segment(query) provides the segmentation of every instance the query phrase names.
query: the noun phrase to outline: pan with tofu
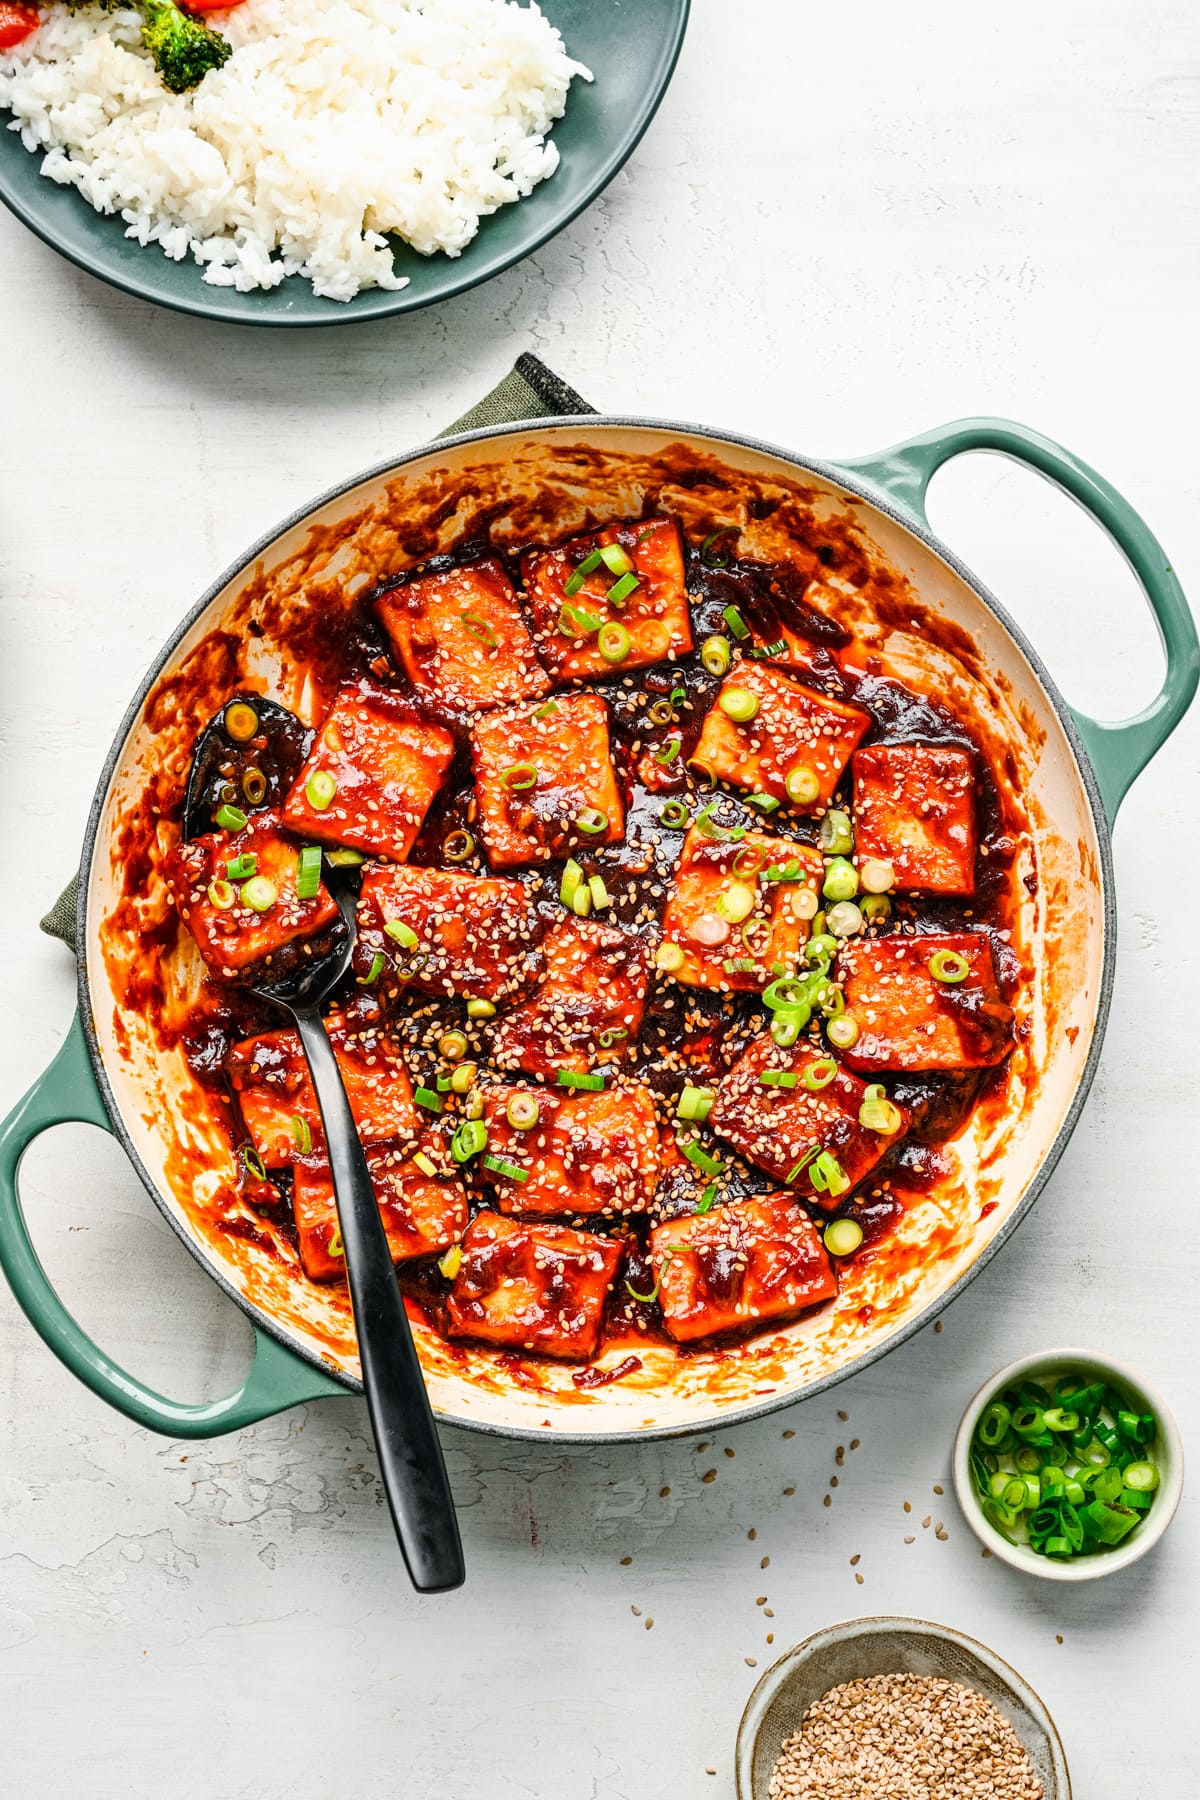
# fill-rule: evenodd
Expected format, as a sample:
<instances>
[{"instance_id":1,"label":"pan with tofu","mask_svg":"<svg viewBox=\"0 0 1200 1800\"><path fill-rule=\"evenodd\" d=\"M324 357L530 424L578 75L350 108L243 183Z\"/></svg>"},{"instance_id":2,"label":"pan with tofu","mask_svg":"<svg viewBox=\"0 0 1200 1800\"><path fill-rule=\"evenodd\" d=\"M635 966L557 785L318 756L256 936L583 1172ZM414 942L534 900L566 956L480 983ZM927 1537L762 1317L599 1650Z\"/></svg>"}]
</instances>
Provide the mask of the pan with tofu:
<instances>
[{"instance_id":1,"label":"pan with tofu","mask_svg":"<svg viewBox=\"0 0 1200 1800\"><path fill-rule=\"evenodd\" d=\"M1068 717L1022 644L956 566L854 476L706 434L582 419L452 440L336 496L258 551L189 624L132 713L100 809L85 900L85 1033L133 1154L174 1221L262 1327L338 1383L358 1374L320 1116L295 1039L262 991L353 926L357 943L325 1008L435 1408L447 1418L504 1432L620 1435L706 1427L819 1389L926 1321L1012 1229L1069 1131L1108 990L1093 926L1106 901L1105 840Z\"/></svg>"},{"instance_id":2,"label":"pan with tofu","mask_svg":"<svg viewBox=\"0 0 1200 1800\"><path fill-rule=\"evenodd\" d=\"M749 634L737 606L738 559L704 560L673 519L654 514L506 557L475 544L410 570L371 593L379 653L330 669L329 701L308 730L272 714L260 753L272 804L178 847L172 891L180 917L216 980L228 981L327 925L329 865L359 881L353 981L330 1028L404 1288L446 1339L539 1358L580 1360L627 1339L677 1347L751 1335L830 1303L857 1262L879 1257L927 1167L931 1139L958 1132L1015 1043L1001 909L981 898L977 867L997 847L980 748L938 710L939 742L897 737L895 703L866 678L821 679L839 636L804 605L767 645ZM322 1285L341 1279L321 1122L295 1034L262 1023L229 1043L223 1065L254 1206L294 1225L302 1273ZM705 582L720 575L724 633L699 638ZM276 905L246 919L255 856L278 890ZM755 563L744 570L748 601L786 592ZM234 902L221 914L207 891L221 870ZM902 1083L943 1084L907 1106ZM305 866L304 900L287 887L288 870ZM270 745L291 772L276 779Z\"/></svg>"}]
</instances>

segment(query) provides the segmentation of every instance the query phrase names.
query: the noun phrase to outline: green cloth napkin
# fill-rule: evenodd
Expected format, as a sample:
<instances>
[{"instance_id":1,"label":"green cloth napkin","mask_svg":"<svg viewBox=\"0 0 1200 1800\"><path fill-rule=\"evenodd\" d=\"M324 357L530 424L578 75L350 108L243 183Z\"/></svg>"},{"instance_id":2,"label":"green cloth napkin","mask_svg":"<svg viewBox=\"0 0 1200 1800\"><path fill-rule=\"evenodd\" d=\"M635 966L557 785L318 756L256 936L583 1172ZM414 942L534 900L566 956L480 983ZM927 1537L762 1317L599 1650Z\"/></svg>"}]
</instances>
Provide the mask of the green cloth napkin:
<instances>
[{"instance_id":1,"label":"green cloth napkin","mask_svg":"<svg viewBox=\"0 0 1200 1800\"><path fill-rule=\"evenodd\" d=\"M591 414L598 411L536 357L527 353L520 356L511 371L471 409L438 435L448 436L464 431L546 417ZM40 922L40 929L75 950L79 876L77 874Z\"/></svg>"}]
</instances>

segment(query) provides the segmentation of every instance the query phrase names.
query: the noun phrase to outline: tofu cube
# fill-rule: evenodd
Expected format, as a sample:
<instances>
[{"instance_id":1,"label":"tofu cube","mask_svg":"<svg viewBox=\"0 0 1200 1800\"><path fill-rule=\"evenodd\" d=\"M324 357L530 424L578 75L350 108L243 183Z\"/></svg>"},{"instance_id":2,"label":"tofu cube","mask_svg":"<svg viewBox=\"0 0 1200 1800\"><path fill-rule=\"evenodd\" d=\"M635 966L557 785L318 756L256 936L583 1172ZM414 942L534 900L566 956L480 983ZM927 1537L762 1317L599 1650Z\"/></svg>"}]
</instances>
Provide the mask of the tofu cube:
<instances>
[{"instance_id":1,"label":"tofu cube","mask_svg":"<svg viewBox=\"0 0 1200 1800\"><path fill-rule=\"evenodd\" d=\"M761 1197L753 1196L713 1208L708 1214L679 1217L659 1225L651 1232L651 1259L654 1276L661 1282L659 1299L665 1328L676 1341L689 1342L774 1319L787 1320L836 1296L837 1281L814 1223L788 1192Z\"/></svg>"},{"instance_id":2,"label":"tofu cube","mask_svg":"<svg viewBox=\"0 0 1200 1800\"><path fill-rule=\"evenodd\" d=\"M777 1046L767 1030L758 1034L719 1084L708 1124L752 1163L786 1184L794 1194L815 1198L820 1205L832 1207L866 1177L907 1128L907 1115L899 1108L900 1126L891 1134L878 1134L859 1123L859 1112L867 1085L843 1067L815 1090L805 1086L806 1072L814 1082L823 1081L837 1060L805 1040L788 1049ZM828 1152L837 1162L847 1185L837 1193L818 1189L812 1178L812 1162L819 1152ZM795 1075L795 1087L773 1085L762 1080L763 1074Z\"/></svg>"},{"instance_id":3,"label":"tofu cube","mask_svg":"<svg viewBox=\"0 0 1200 1800\"><path fill-rule=\"evenodd\" d=\"M858 859L875 858L892 864L896 891L966 897L975 892L976 823L975 818L976 765L973 755L965 749L906 743L868 746L856 751L852 760L855 836Z\"/></svg>"},{"instance_id":4,"label":"tofu cube","mask_svg":"<svg viewBox=\"0 0 1200 1800\"><path fill-rule=\"evenodd\" d=\"M596 693L565 694L536 708L525 706L479 718L472 733L475 784L480 826L490 862L500 869L567 857L574 849L622 841L624 833L624 809L611 758L606 704Z\"/></svg>"},{"instance_id":5,"label":"tofu cube","mask_svg":"<svg viewBox=\"0 0 1200 1800\"><path fill-rule=\"evenodd\" d=\"M801 765L812 774L819 790L815 799L798 810L819 814L829 804L850 757L872 722L863 709L823 696L765 664L742 660L727 674L716 702L706 715L692 760L710 771L715 778L749 791L766 793L790 805L785 783L789 772ZM752 717L745 723L735 722L719 702L744 693L758 702Z\"/></svg>"},{"instance_id":6,"label":"tofu cube","mask_svg":"<svg viewBox=\"0 0 1200 1800\"><path fill-rule=\"evenodd\" d=\"M989 1067L1002 1062L1014 1046L1013 1013L999 990L990 941L983 933L966 932L916 936L889 935L878 939L845 941L838 959L838 981L843 985L847 1006L860 1025L859 1039L843 1056L851 1066L868 1074L889 1070L909 1073ZM958 981L939 980L932 969L940 965L955 974L965 965L967 974Z\"/></svg>"},{"instance_id":7,"label":"tofu cube","mask_svg":"<svg viewBox=\"0 0 1200 1800\"><path fill-rule=\"evenodd\" d=\"M722 842L693 827L687 834L663 917L663 938L683 952L684 962L670 973L682 984L724 991L759 991L771 981L776 961L793 970L809 935L811 918L819 908L819 890L824 871L824 857L812 847L750 831L740 842ZM799 863L799 874L792 880L765 880L767 871L786 869L789 863ZM753 907L738 922L730 923L718 908L739 912L752 895ZM750 969L735 965L750 962Z\"/></svg>"},{"instance_id":8,"label":"tofu cube","mask_svg":"<svg viewBox=\"0 0 1200 1800\"><path fill-rule=\"evenodd\" d=\"M522 574L542 660L560 682L607 675L687 654L693 648L687 599L683 548L679 529L675 521L662 517L601 528L553 549L529 551L522 560ZM606 598L624 578L603 562L585 577L581 589L568 595L565 588L580 564L603 547L616 547L628 560L638 585L616 604ZM599 631L592 621L621 626L631 640L626 654L617 664L608 660L599 649Z\"/></svg>"},{"instance_id":9,"label":"tofu cube","mask_svg":"<svg viewBox=\"0 0 1200 1800\"><path fill-rule=\"evenodd\" d=\"M523 965L532 927L532 911L527 890L521 882L409 865L369 866L364 872L359 903L356 967L368 971L377 953L384 955L386 974L378 979L375 991L384 992L407 987L426 992L499 1001L507 992ZM419 942L405 948L387 928L388 924L408 926Z\"/></svg>"},{"instance_id":10,"label":"tofu cube","mask_svg":"<svg viewBox=\"0 0 1200 1800\"><path fill-rule=\"evenodd\" d=\"M284 823L298 834L324 843L347 846L396 862L405 861L454 756L455 742L450 732L417 716L398 695L362 681L340 689L325 717L309 755L286 798L283 810ZM309 782L318 774L336 783L331 799L324 807L313 803Z\"/></svg>"},{"instance_id":11,"label":"tofu cube","mask_svg":"<svg viewBox=\"0 0 1200 1800\"><path fill-rule=\"evenodd\" d=\"M451 1334L505 1348L572 1360L587 1360L598 1348L608 1294L624 1250L618 1240L545 1223L522 1223L490 1211L477 1212L462 1240L462 1262L447 1304Z\"/></svg>"},{"instance_id":12,"label":"tofu cube","mask_svg":"<svg viewBox=\"0 0 1200 1800\"><path fill-rule=\"evenodd\" d=\"M297 898L298 846L282 832L280 815L271 809L250 813L244 830L220 831L180 842L170 854L166 866L167 886L181 919L191 933L209 969L218 976L231 978L270 962L285 948L329 929L339 918L337 903L322 882L312 900ZM254 875L272 884L276 899L260 912L240 899L244 881L228 883L227 864L240 857L255 858ZM234 894L233 905L219 906L209 894L215 882Z\"/></svg>"},{"instance_id":13,"label":"tofu cube","mask_svg":"<svg viewBox=\"0 0 1200 1800\"><path fill-rule=\"evenodd\" d=\"M248 1134L266 1169L290 1167L304 1155L324 1151L323 1130L317 1100L298 1033L281 1029L234 1044L225 1065ZM420 1127L407 1067L396 1043L376 1024L351 1024L332 1015L326 1024L360 1137L367 1143L415 1137Z\"/></svg>"},{"instance_id":14,"label":"tofu cube","mask_svg":"<svg viewBox=\"0 0 1200 1800\"><path fill-rule=\"evenodd\" d=\"M466 564L426 570L407 577L375 599L377 612L398 658L414 688L428 695L440 706L466 713L544 695L551 685L540 663L508 576L498 558L488 556Z\"/></svg>"},{"instance_id":15,"label":"tofu cube","mask_svg":"<svg viewBox=\"0 0 1200 1800\"><path fill-rule=\"evenodd\" d=\"M492 1037L492 1057L500 1068L521 1068L531 1075L552 1078L561 1069L585 1072L595 1065L624 1060L635 1046L643 1017L648 975L647 948L639 938L615 926L606 926L568 916L552 928L542 944L543 970L529 998L495 1021Z\"/></svg>"},{"instance_id":16,"label":"tofu cube","mask_svg":"<svg viewBox=\"0 0 1200 1800\"><path fill-rule=\"evenodd\" d=\"M494 1187L496 1204L503 1213L530 1216L561 1215L619 1215L645 1212L653 1198L659 1171L659 1133L652 1096L645 1087L631 1085L604 1092L497 1086L483 1090L483 1117L488 1133L488 1154L527 1172L523 1182L482 1165L480 1175ZM515 1099L538 1104L538 1124L521 1130L509 1121L508 1106Z\"/></svg>"},{"instance_id":17,"label":"tofu cube","mask_svg":"<svg viewBox=\"0 0 1200 1800\"><path fill-rule=\"evenodd\" d=\"M410 1151L387 1146L367 1147L367 1163L394 1264L443 1252L457 1242L467 1228L469 1208L464 1187L455 1175L429 1176L413 1161ZM313 1157L295 1162L293 1176L293 1210L301 1259L308 1278L318 1283L344 1279L346 1270L331 1176L327 1163Z\"/></svg>"}]
</instances>

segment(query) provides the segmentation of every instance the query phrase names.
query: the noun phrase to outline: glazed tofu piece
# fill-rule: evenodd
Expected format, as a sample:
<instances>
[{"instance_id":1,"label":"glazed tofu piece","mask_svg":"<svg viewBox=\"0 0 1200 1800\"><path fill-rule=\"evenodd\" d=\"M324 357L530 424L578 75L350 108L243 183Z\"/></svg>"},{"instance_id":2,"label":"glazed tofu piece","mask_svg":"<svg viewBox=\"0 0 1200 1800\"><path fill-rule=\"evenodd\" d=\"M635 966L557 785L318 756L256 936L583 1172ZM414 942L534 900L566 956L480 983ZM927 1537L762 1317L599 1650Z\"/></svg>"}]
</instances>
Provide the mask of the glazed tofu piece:
<instances>
[{"instance_id":1,"label":"glazed tofu piece","mask_svg":"<svg viewBox=\"0 0 1200 1800\"><path fill-rule=\"evenodd\" d=\"M849 759L871 723L870 715L861 709L824 696L764 664L742 660L725 677L718 698L706 716L692 760L734 787L767 794L790 805L786 784L789 773L799 768L809 774L818 793L811 803L798 804L801 812L820 813L828 806ZM736 710L745 695L745 710L754 709L749 719L740 723L723 708L722 701Z\"/></svg>"},{"instance_id":2,"label":"glazed tofu piece","mask_svg":"<svg viewBox=\"0 0 1200 1800\"><path fill-rule=\"evenodd\" d=\"M559 681L607 675L687 654L693 648L687 600L683 548L678 525L671 519L659 518L606 527L552 549L529 551L522 560L522 574L542 660ZM604 655L600 646L600 627L619 626L630 639L624 656L615 662ZM616 568L603 561L583 577L582 587L568 595L565 589L580 566L605 549Z\"/></svg>"},{"instance_id":3,"label":"glazed tofu piece","mask_svg":"<svg viewBox=\"0 0 1200 1800\"><path fill-rule=\"evenodd\" d=\"M325 717L311 751L284 802L283 822L296 832L328 844L343 845L396 862L405 861L454 756L454 737L442 727L419 718L398 695L361 681L341 688Z\"/></svg>"},{"instance_id":4,"label":"glazed tofu piece","mask_svg":"<svg viewBox=\"0 0 1200 1800\"><path fill-rule=\"evenodd\" d=\"M957 1070L992 1066L1002 1061L1014 1047L1013 1013L999 990L990 942L982 933L964 932L911 937L898 935L845 942L838 958L838 979L844 987L846 1005L860 1024L860 1035L853 1048L842 1053L849 1065L863 1072Z\"/></svg>"},{"instance_id":5,"label":"glazed tofu piece","mask_svg":"<svg viewBox=\"0 0 1200 1800\"><path fill-rule=\"evenodd\" d=\"M708 1123L749 1161L786 1184L791 1191L830 1207L867 1177L888 1149L907 1130L907 1115L898 1107L899 1127L889 1134L877 1133L860 1123L859 1114L867 1085L818 1048L804 1040L787 1050L776 1045L767 1030L757 1035L720 1083ZM813 1176L813 1162L822 1151L834 1158L845 1185L835 1181L836 1190L819 1187ZM763 1076L795 1077L795 1086L773 1084Z\"/></svg>"},{"instance_id":6,"label":"glazed tofu piece","mask_svg":"<svg viewBox=\"0 0 1200 1800\"><path fill-rule=\"evenodd\" d=\"M811 919L819 908L819 889L824 871L824 857L814 848L750 831L740 842L721 842L694 827L687 834L663 918L663 939L683 952L684 962L670 972L682 984L725 991L757 991L772 979L776 962L792 971L809 936ZM768 879L770 873L789 870L791 864L799 865L793 880ZM733 923L724 915L739 915Z\"/></svg>"},{"instance_id":7,"label":"glazed tofu piece","mask_svg":"<svg viewBox=\"0 0 1200 1800\"><path fill-rule=\"evenodd\" d=\"M251 969L269 978L269 963L285 948L329 929L339 917L337 904L322 881L314 898L302 900L296 894L299 846L281 830L280 814L270 809L249 814L246 826L240 831L219 831L180 842L170 854L166 866L167 886L181 919L191 933L209 969L218 976L234 978ZM245 867L254 885L249 898L266 905L250 905L245 897L246 876L230 882L227 872L231 862Z\"/></svg>"},{"instance_id":8,"label":"glazed tofu piece","mask_svg":"<svg viewBox=\"0 0 1200 1800\"><path fill-rule=\"evenodd\" d=\"M492 1038L493 1059L500 1068L521 1068L531 1075L552 1078L561 1069L585 1072L595 1065L620 1061L635 1047L643 1016L648 974L647 949L639 938L615 926L606 926L568 916L552 928L542 944L543 969L530 998L496 1021Z\"/></svg>"},{"instance_id":9,"label":"glazed tofu piece","mask_svg":"<svg viewBox=\"0 0 1200 1800\"><path fill-rule=\"evenodd\" d=\"M626 1086L603 1092L573 1092L531 1087L495 1086L483 1090L483 1117L488 1133L488 1155L523 1171L523 1180L483 1165L480 1173L495 1189L495 1203L503 1213L529 1216L562 1215L615 1215L645 1212L653 1197L659 1174L659 1135L653 1100L645 1086ZM510 1121L533 1107L537 1107L537 1123L524 1130Z\"/></svg>"},{"instance_id":10,"label":"glazed tofu piece","mask_svg":"<svg viewBox=\"0 0 1200 1800\"><path fill-rule=\"evenodd\" d=\"M837 1295L837 1282L815 1225L789 1192L750 1197L714 1208L706 1214L679 1217L655 1227L651 1234L651 1261L655 1278L661 1281L660 1302L665 1328L676 1341L688 1342L773 1319L786 1320Z\"/></svg>"},{"instance_id":11,"label":"glazed tofu piece","mask_svg":"<svg viewBox=\"0 0 1200 1800\"><path fill-rule=\"evenodd\" d=\"M499 559L489 556L470 563L418 572L379 596L375 606L396 654L412 685L443 707L462 712L484 709L547 694L551 684L540 664L511 583Z\"/></svg>"},{"instance_id":12,"label":"glazed tofu piece","mask_svg":"<svg viewBox=\"0 0 1200 1800\"><path fill-rule=\"evenodd\" d=\"M379 1145L366 1148L367 1163L394 1264L440 1253L457 1243L468 1225L468 1201L462 1184L455 1175L431 1176L413 1160L411 1150ZM302 1264L311 1281L322 1282L344 1279L346 1270L330 1171L325 1161L311 1157L296 1162L293 1174L293 1209Z\"/></svg>"},{"instance_id":13,"label":"glazed tofu piece","mask_svg":"<svg viewBox=\"0 0 1200 1800\"><path fill-rule=\"evenodd\" d=\"M462 1240L462 1262L447 1304L451 1334L497 1346L571 1360L590 1359L598 1346L608 1294L624 1251L620 1241L545 1223L522 1223L488 1210L475 1215Z\"/></svg>"},{"instance_id":14,"label":"glazed tofu piece","mask_svg":"<svg viewBox=\"0 0 1200 1800\"><path fill-rule=\"evenodd\" d=\"M976 825L975 820L976 769L974 756L966 749L908 743L870 746L856 750L852 760L856 851L859 858L876 858L890 863L895 873L895 891L966 897L975 892Z\"/></svg>"},{"instance_id":15,"label":"glazed tofu piece","mask_svg":"<svg viewBox=\"0 0 1200 1800\"><path fill-rule=\"evenodd\" d=\"M379 979L379 992L398 985L427 992L498 1001L507 993L523 963L533 923L528 894L521 882L407 864L368 867L364 872L358 910L359 939L355 965L369 969L378 953L383 956L388 973ZM398 927L416 934L417 943L398 941Z\"/></svg>"},{"instance_id":16,"label":"glazed tofu piece","mask_svg":"<svg viewBox=\"0 0 1200 1800\"><path fill-rule=\"evenodd\" d=\"M225 1065L249 1136L266 1169L289 1167L303 1156L324 1150L323 1130L316 1096L298 1033L282 1029L235 1043ZM350 1024L332 1015L326 1024L360 1137L365 1143L415 1137L420 1128L407 1067L396 1043L377 1025Z\"/></svg>"},{"instance_id":17,"label":"glazed tofu piece","mask_svg":"<svg viewBox=\"0 0 1200 1800\"><path fill-rule=\"evenodd\" d=\"M597 694L564 694L535 708L524 706L480 718L473 730L473 761L480 826L490 862L495 868L515 867L565 857L580 845L593 848L623 839L624 810L611 759L606 703Z\"/></svg>"}]
</instances>

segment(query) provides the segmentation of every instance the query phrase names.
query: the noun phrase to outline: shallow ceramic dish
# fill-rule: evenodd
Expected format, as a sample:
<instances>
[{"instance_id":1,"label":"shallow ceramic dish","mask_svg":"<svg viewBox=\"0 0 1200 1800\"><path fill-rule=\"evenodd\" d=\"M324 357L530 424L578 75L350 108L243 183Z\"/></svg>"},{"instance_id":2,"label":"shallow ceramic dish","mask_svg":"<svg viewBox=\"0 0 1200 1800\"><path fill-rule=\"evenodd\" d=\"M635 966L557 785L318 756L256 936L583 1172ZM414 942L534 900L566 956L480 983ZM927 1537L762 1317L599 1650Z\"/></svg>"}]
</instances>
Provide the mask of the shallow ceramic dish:
<instances>
[{"instance_id":1,"label":"shallow ceramic dish","mask_svg":"<svg viewBox=\"0 0 1200 1800\"><path fill-rule=\"evenodd\" d=\"M483 220L478 235L459 258L423 257L402 246L396 260L397 271L410 279L402 291L366 290L347 303L316 297L309 283L293 277L274 290L243 294L204 283L202 268L192 260L174 263L153 246L143 247L125 236L122 220L97 214L76 191L40 176L41 155L26 152L18 135L7 129L11 115L0 111L0 200L51 247L88 272L125 291L175 310L229 323L296 326L350 323L414 311L477 286L542 246L602 192L629 158L655 113L673 73L686 29L690 0L541 0L541 9L562 34L570 55L593 71L595 82L573 82L565 114L551 133L562 157L558 170L526 198Z\"/></svg>"},{"instance_id":2,"label":"shallow ceramic dish","mask_svg":"<svg viewBox=\"0 0 1200 1800\"><path fill-rule=\"evenodd\" d=\"M1044 1787L1044 1800L1070 1800L1071 1784L1063 1748L1055 1724L1041 1699L1019 1674L981 1643L947 1627L904 1617L876 1617L848 1621L815 1634L781 1657L764 1673L752 1693L739 1726L736 1751L737 1800L768 1800L770 1777L784 1741L797 1730L806 1709L836 1685L853 1679L904 1672L948 1679L975 1689L1012 1723Z\"/></svg>"},{"instance_id":3,"label":"shallow ceramic dish","mask_svg":"<svg viewBox=\"0 0 1200 1800\"><path fill-rule=\"evenodd\" d=\"M1007 1239L1041 1190L1071 1133L1097 1063L1116 955L1109 824L1125 790L1187 709L1198 679L1196 632L1169 562L1143 523L1092 470L1033 432L996 421L964 421L875 456L834 467L735 435L671 423L587 417L502 427L453 437L358 477L279 526L207 592L156 661L120 728L93 805L82 861L78 926L80 1016L60 1056L0 1134L0 1262L35 1327L78 1375L133 1418L177 1436L231 1428L301 1399L358 1388L352 1325L339 1287L312 1288L283 1257L214 1223L212 1199L230 1150L223 1126L177 1049L164 1053L155 1018L171 998L158 949L179 935L151 849L148 866L126 865L123 844L144 840L144 817L170 818L197 726L212 710L213 679L261 686L304 711L303 677L286 651L288 621L352 602L356 584L479 531L481 507L499 543L568 535L588 521L634 516L649 498L691 524L714 511L753 522L753 554L782 556L798 520L853 540L866 589L847 581L837 603L878 631L878 656L901 677L914 670L975 724L994 766L1005 768L1029 820L1012 873L1022 954L1021 1037L1002 1102L948 1145L936 1192L903 1216L886 1263L856 1265L830 1306L743 1344L681 1353L649 1343L638 1374L582 1391L568 1369L446 1343L418 1319L415 1328L435 1411L446 1420L507 1435L625 1438L693 1431L752 1416L817 1392L883 1354L925 1324ZM61 1119L84 1119L114 1130L170 1224L255 1323L260 1348L243 1388L220 1403L194 1409L165 1400L116 1367L70 1320L39 1266L21 1216L15 1175L22 1151L38 1132ZM1167 645L1167 677L1155 702L1124 725L1099 725L1069 709L1023 637L924 522L923 499L931 474L952 456L976 448L1017 456L1074 495L1113 536L1136 569Z\"/></svg>"},{"instance_id":4,"label":"shallow ceramic dish","mask_svg":"<svg viewBox=\"0 0 1200 1800\"><path fill-rule=\"evenodd\" d=\"M1052 1582L1092 1581L1130 1566L1157 1544L1173 1521L1182 1494L1184 1473L1183 1443L1176 1423L1162 1396L1128 1365L1082 1350L1064 1348L1045 1351L1017 1360L996 1373L982 1386L965 1411L956 1436L953 1458L953 1479L959 1506L978 1539L991 1554L1021 1571ZM1023 1544L1014 1544L992 1528L982 1514L971 1479L968 1461L974 1430L985 1407L998 1392L1027 1377L1044 1385L1047 1379L1069 1372L1083 1374L1090 1380L1105 1380L1134 1400L1140 1412L1154 1412L1158 1423L1157 1439L1147 1454L1159 1470L1160 1484L1149 1511L1122 1544L1099 1553L1062 1561L1038 1554Z\"/></svg>"}]
</instances>

